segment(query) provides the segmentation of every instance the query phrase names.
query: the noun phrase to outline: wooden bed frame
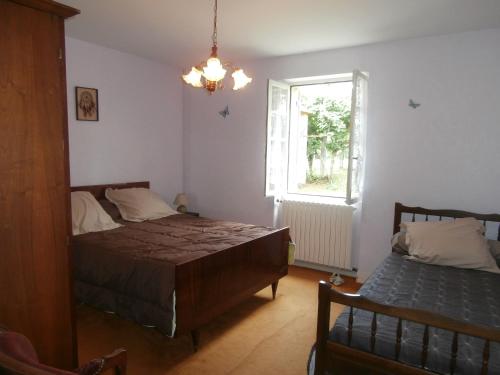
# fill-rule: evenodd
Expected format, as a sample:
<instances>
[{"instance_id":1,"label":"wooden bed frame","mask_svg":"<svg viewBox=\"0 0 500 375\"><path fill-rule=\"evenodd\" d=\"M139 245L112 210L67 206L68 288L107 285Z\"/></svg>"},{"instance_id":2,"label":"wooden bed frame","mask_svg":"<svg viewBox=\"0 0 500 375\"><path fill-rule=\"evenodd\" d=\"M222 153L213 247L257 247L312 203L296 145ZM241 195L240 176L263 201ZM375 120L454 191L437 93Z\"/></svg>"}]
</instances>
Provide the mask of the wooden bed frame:
<instances>
[{"instance_id":1,"label":"wooden bed frame","mask_svg":"<svg viewBox=\"0 0 500 375\"><path fill-rule=\"evenodd\" d=\"M454 332L452 345L450 349L451 357L449 368L452 375L455 370L457 361L458 341L458 335L466 335L485 339L481 375L486 375L488 370L490 342L500 342L500 329L482 326L460 321L441 315L422 310L398 307L375 302L357 294L346 294L335 290L330 283L321 281L319 285L315 375L323 375L327 370L334 374L385 374L427 375L436 373L426 369L429 338L429 327L433 327L448 330ZM424 215L427 222L430 216L442 218L454 218L473 217L484 222L500 223L500 214L478 214L469 212L453 210L435 210L418 207L408 207L396 202L393 233L397 233L404 213L411 214L412 221L416 221L416 215ZM402 321L412 321L425 326L421 352L421 364L420 368L410 366L398 361L401 348L402 326ZM376 318L377 314L385 315L398 318L397 332L394 340L396 360L378 356L373 353L375 347L377 327ZM370 342L371 352L367 352L350 347L353 322L353 308L363 309L374 313L371 328L371 338ZM338 303L349 307L348 332L348 346L329 340L331 303ZM497 237L500 241L500 225Z\"/></svg>"},{"instance_id":2,"label":"wooden bed frame","mask_svg":"<svg viewBox=\"0 0 500 375\"><path fill-rule=\"evenodd\" d=\"M208 322L264 288L271 285L273 299L275 298L279 279L287 275L288 271L288 254L289 228L280 229L279 237L274 231L271 235L258 238L244 244L178 265L175 272L176 314L176 327L175 336L177 337L187 333L191 334L195 351L199 344L199 328ZM109 188L120 189L138 187L149 188L149 181L127 183L72 187L70 191L89 191L98 199L105 199L105 190Z\"/></svg>"}]
</instances>

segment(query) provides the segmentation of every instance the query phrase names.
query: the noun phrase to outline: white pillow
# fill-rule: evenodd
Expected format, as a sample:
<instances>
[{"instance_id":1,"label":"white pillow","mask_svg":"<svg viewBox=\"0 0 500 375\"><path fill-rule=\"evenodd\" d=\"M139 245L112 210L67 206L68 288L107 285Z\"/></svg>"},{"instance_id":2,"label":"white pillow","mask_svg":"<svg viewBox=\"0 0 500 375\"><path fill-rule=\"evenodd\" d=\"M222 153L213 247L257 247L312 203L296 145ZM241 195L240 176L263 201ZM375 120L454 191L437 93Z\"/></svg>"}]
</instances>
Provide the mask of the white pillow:
<instances>
[{"instance_id":1,"label":"white pillow","mask_svg":"<svg viewBox=\"0 0 500 375\"><path fill-rule=\"evenodd\" d=\"M426 263L470 269L476 269L496 273L500 273L499 269L489 250L489 245L486 239L483 235L484 231L484 227L480 222L473 218L468 218L450 222L420 222L404 223L400 226L406 231L406 243L409 248L409 253L412 259Z\"/></svg>"},{"instance_id":2,"label":"white pillow","mask_svg":"<svg viewBox=\"0 0 500 375\"><path fill-rule=\"evenodd\" d=\"M146 188L138 188L116 189L108 188L105 192L105 197L117 206L123 219L128 221L139 222L146 220L151 220L178 214L178 212L169 207L165 201L157 194Z\"/></svg>"},{"instance_id":3,"label":"white pillow","mask_svg":"<svg viewBox=\"0 0 500 375\"><path fill-rule=\"evenodd\" d=\"M488 240L489 245L490 247L490 251L491 253L498 265L500 264L500 241L492 240Z\"/></svg>"},{"instance_id":4,"label":"white pillow","mask_svg":"<svg viewBox=\"0 0 500 375\"><path fill-rule=\"evenodd\" d=\"M114 222L110 216L105 211L95 198L90 192L82 191L71 192L72 222L72 229L73 235L83 234L89 232L96 232L113 229L120 227L121 225Z\"/></svg>"}]
</instances>

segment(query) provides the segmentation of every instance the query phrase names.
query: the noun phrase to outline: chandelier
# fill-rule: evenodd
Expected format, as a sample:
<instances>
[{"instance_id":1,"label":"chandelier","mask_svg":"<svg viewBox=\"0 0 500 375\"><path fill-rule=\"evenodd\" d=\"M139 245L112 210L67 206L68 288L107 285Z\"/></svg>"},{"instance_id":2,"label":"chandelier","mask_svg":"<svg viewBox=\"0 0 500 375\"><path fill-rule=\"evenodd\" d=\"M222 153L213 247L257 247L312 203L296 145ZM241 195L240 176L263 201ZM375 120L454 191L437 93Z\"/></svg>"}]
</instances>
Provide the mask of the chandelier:
<instances>
[{"instance_id":1,"label":"chandelier","mask_svg":"<svg viewBox=\"0 0 500 375\"><path fill-rule=\"evenodd\" d=\"M203 87L211 94L217 90L223 88L222 82L226 74L227 68L232 69L233 71L232 76L234 80L233 90L238 90L244 87L253 80L249 77L248 77L241 68L232 67L227 63L222 63L218 57L217 53L218 49L217 42L217 0L215 0L214 11L214 16L211 54L207 61L192 67L190 72L182 76L183 80L188 84L194 87L200 88Z\"/></svg>"}]
</instances>

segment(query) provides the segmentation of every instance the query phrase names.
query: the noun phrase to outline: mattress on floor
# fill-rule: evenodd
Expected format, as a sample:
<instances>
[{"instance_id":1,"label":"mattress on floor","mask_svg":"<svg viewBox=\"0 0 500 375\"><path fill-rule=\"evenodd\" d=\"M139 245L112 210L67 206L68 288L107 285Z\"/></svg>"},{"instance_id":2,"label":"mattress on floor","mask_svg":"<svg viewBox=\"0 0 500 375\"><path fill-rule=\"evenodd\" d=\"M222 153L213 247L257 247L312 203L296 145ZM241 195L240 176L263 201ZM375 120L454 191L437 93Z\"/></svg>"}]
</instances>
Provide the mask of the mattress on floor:
<instances>
[{"instance_id":1,"label":"mattress on floor","mask_svg":"<svg viewBox=\"0 0 500 375\"><path fill-rule=\"evenodd\" d=\"M388 256L361 288L358 293L376 302L397 306L426 310L456 319L484 326L500 328L500 275L487 272L424 264L409 260L400 255L394 253ZM449 373L453 333L430 327L427 366L428 370L444 374ZM459 334L457 367L455 374L479 375L481 371L484 340ZM424 325L408 322L403 322L401 349L399 360L413 366L420 367ZM395 359L395 345L398 319L381 315L377 316L377 332L374 353L380 356ZM355 308L353 314L353 330L351 346L364 351L370 351L371 324L373 313ZM330 340L347 345L347 333L349 308L345 308L335 323L330 335ZM500 374L500 344L491 342L490 351L489 374ZM311 359L310 372L314 364L314 358Z\"/></svg>"}]
</instances>

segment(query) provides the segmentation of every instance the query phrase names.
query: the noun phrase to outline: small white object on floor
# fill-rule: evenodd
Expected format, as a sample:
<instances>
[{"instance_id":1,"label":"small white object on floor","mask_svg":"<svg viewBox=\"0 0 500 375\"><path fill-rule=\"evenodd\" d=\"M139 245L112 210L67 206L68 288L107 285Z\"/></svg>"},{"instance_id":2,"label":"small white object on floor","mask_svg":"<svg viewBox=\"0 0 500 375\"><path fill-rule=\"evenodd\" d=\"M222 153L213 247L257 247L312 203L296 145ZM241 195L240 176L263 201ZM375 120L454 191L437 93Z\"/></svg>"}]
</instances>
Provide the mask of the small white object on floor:
<instances>
[{"instance_id":1,"label":"small white object on floor","mask_svg":"<svg viewBox=\"0 0 500 375\"><path fill-rule=\"evenodd\" d=\"M344 279L339 275L341 274L336 273L334 274L332 274L331 278L330 276L330 281L334 284L332 285L338 286L342 285L344 283Z\"/></svg>"}]
</instances>

